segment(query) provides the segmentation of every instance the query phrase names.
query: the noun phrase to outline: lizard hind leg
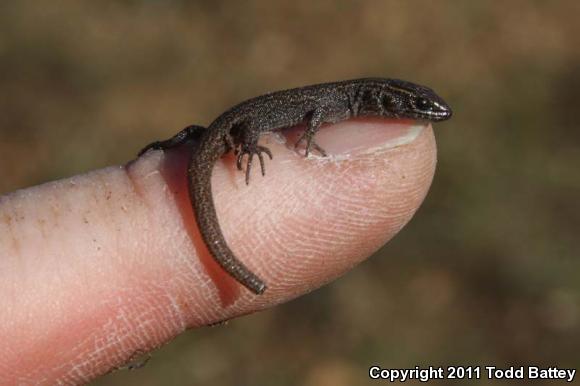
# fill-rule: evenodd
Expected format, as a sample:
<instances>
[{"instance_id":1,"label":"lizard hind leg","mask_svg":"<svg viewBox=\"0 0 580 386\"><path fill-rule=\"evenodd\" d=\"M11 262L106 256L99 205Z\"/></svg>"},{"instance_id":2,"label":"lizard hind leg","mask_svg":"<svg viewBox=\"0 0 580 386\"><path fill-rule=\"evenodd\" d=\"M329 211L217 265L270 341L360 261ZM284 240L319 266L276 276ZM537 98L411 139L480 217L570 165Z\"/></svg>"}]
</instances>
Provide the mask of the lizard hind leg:
<instances>
[{"instance_id":1,"label":"lizard hind leg","mask_svg":"<svg viewBox=\"0 0 580 386\"><path fill-rule=\"evenodd\" d=\"M258 156L260 164L262 176L265 176L265 164L262 152L265 153L272 159L272 153L267 147L261 146L256 143L251 143L249 144L242 144L237 151L236 163L238 170L242 170L243 160L244 156L247 155L247 161L246 166L245 179L246 185L249 185L249 181L253 158L256 154Z\"/></svg>"},{"instance_id":2,"label":"lizard hind leg","mask_svg":"<svg viewBox=\"0 0 580 386\"><path fill-rule=\"evenodd\" d=\"M199 140L199 139L204 131L207 130L205 127L197 125L190 125L185 128L172 137L166 140L162 141L156 141L151 143L142 149L138 154L139 157L150 150L164 150L176 147L181 145L191 140Z\"/></svg>"}]
</instances>

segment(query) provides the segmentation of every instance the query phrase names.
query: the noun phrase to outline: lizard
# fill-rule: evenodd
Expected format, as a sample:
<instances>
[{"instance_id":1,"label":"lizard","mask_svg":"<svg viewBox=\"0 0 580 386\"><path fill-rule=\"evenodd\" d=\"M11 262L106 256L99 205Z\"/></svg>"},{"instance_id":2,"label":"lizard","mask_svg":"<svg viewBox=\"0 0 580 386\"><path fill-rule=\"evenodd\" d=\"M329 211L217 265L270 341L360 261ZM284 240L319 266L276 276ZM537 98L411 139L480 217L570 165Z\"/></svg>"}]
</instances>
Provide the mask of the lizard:
<instances>
[{"instance_id":1,"label":"lizard","mask_svg":"<svg viewBox=\"0 0 580 386\"><path fill-rule=\"evenodd\" d=\"M246 156L245 181L248 185L253 160L257 155L263 177L265 173L264 153L272 160L272 154L268 148L257 144L261 134L295 126L302 123L306 124L305 131L296 143L295 148L304 142L306 158L313 150L326 157L326 153L313 138L323 123L334 123L356 117L372 116L399 119L409 119L434 122L446 120L452 116L452 111L448 104L430 88L398 79L376 78L363 78L350 80L318 84L269 93L241 102L220 115L207 127L196 125L188 126L172 137L163 141L156 141L146 146L139 152L139 156L150 150L167 150L191 141L198 143L189 160L187 172L189 195L201 236L211 255L224 270L241 284L254 293L261 294L267 289L266 283L244 265L234 254L226 242L220 227L212 195L211 178L214 165L223 155L233 150L236 157L236 165L239 170L243 170L244 158Z\"/></svg>"}]
</instances>

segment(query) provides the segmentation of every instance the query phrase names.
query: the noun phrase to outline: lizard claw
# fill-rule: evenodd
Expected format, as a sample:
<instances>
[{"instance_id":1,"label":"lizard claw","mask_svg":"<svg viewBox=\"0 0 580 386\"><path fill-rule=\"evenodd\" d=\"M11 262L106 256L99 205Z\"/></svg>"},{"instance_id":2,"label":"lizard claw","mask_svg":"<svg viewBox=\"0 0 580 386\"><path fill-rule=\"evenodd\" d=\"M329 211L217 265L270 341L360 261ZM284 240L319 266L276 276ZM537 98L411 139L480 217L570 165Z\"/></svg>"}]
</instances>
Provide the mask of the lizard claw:
<instances>
[{"instance_id":1,"label":"lizard claw","mask_svg":"<svg viewBox=\"0 0 580 386\"><path fill-rule=\"evenodd\" d=\"M305 155L307 158L311 150L313 149L319 152L322 156L326 157L328 155L327 154L324 149L321 148L314 140L313 135L308 135L308 132L305 132L299 139L296 143L295 146L295 150L299 146L301 142L306 141L305 151Z\"/></svg>"},{"instance_id":2,"label":"lizard claw","mask_svg":"<svg viewBox=\"0 0 580 386\"><path fill-rule=\"evenodd\" d=\"M245 180L247 185L249 184L249 180L253 158L255 154L258 156L261 168L262 175L265 176L265 166L264 159L262 153L266 153L271 160L273 158L271 152L268 148L263 146L256 145L254 146L241 146L237 152L236 163L238 170L242 170L243 159L244 155L248 154L248 158L246 166L246 173Z\"/></svg>"}]
</instances>

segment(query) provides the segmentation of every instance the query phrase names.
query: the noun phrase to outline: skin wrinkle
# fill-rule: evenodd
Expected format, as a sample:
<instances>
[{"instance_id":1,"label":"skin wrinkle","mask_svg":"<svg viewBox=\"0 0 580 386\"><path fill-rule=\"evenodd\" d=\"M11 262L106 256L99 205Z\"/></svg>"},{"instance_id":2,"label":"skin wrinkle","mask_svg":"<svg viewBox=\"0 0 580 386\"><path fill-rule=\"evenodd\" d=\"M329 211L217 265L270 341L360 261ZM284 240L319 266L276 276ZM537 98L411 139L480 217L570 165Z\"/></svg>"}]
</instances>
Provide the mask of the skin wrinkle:
<instances>
[{"instance_id":1,"label":"skin wrinkle","mask_svg":"<svg viewBox=\"0 0 580 386\"><path fill-rule=\"evenodd\" d=\"M116 331L115 334L118 335L118 331ZM108 346L105 347L108 348Z\"/></svg>"},{"instance_id":2,"label":"skin wrinkle","mask_svg":"<svg viewBox=\"0 0 580 386\"><path fill-rule=\"evenodd\" d=\"M122 168L127 178L129 188L132 193L134 193L146 207L149 211L151 208L151 206L146 198L146 196L143 191L141 181L146 181L148 178L137 178L134 174L134 169L132 166L135 161L132 161Z\"/></svg>"},{"instance_id":3,"label":"skin wrinkle","mask_svg":"<svg viewBox=\"0 0 580 386\"><path fill-rule=\"evenodd\" d=\"M176 289L181 286L185 287L185 285L189 282L181 280L181 276L177 276L174 280L168 281L166 286L159 283L152 283L152 286L156 288L163 293L158 297L165 297L168 301L167 309L159 311L162 317L173 316L174 321L173 326L175 330L185 330L188 324L185 315L189 314L188 310L182 308L182 304L179 300ZM179 285L172 284L177 281Z\"/></svg>"},{"instance_id":4,"label":"skin wrinkle","mask_svg":"<svg viewBox=\"0 0 580 386\"><path fill-rule=\"evenodd\" d=\"M68 361L65 361L56 366L51 370L47 372L45 379L53 378L53 375L62 373L61 377L59 377L59 380L66 379L70 380L70 383L75 383L88 382L90 375L80 372L75 368L86 365L88 363L94 363L93 356L96 356L98 350L94 350L81 361L75 361L75 358L81 357L85 352L84 345L93 343L89 336L86 340L81 341L75 346L71 348L72 352ZM41 374L44 369L37 369L37 373ZM71 369L64 373L61 371L67 368ZM95 331L92 335L96 335ZM40 382L43 384L46 382Z\"/></svg>"},{"instance_id":5,"label":"skin wrinkle","mask_svg":"<svg viewBox=\"0 0 580 386\"><path fill-rule=\"evenodd\" d=\"M101 328L96 330L77 346L77 354L72 356L70 362L60 367L63 369L70 368L60 379L70 380L76 383L87 382L91 379L91 375L95 368L104 367L107 363L114 363L120 360L124 351L124 346L128 340L128 320L118 317L125 312L121 309L115 317L111 317ZM84 357L84 360L79 362L75 361L75 357ZM90 350L89 354L85 354L86 349ZM105 357L109 361L102 361ZM102 356L101 353L107 353Z\"/></svg>"},{"instance_id":6,"label":"skin wrinkle","mask_svg":"<svg viewBox=\"0 0 580 386\"><path fill-rule=\"evenodd\" d=\"M95 342L97 349L93 350L91 355L82 363L73 367L69 373L64 377L71 377L75 379L79 379L85 382L90 380L90 376L86 379L85 372L80 370L83 366L91 368L98 367L99 352L107 352L110 363L119 362L128 358L135 351L130 347L146 347L148 341L145 327L151 323L152 318L148 318L145 322L140 321L141 317L136 318L138 323L136 328L131 326L131 322L127 316L124 309L120 309L116 316L110 319L110 321L104 325L104 330L110 330L106 334L101 333L96 335L104 337ZM158 337L154 340L160 341L163 337ZM151 313L151 310L145 313Z\"/></svg>"},{"instance_id":7,"label":"skin wrinkle","mask_svg":"<svg viewBox=\"0 0 580 386\"><path fill-rule=\"evenodd\" d=\"M183 316L184 313L175 299L175 296L174 296L169 293L166 294L166 295L169 301L169 303L173 312L171 313L174 317L175 322L176 320L176 325L173 326L177 330L185 330L185 329L187 325Z\"/></svg>"}]
</instances>

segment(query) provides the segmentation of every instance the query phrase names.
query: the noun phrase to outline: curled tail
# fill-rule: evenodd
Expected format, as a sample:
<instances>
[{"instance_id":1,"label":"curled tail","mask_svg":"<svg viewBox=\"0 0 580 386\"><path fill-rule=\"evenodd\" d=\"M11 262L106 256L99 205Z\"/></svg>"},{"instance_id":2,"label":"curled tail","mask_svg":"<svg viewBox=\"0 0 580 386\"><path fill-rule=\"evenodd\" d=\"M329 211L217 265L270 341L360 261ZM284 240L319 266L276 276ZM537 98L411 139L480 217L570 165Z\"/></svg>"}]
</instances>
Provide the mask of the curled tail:
<instances>
[{"instance_id":1,"label":"curled tail","mask_svg":"<svg viewBox=\"0 0 580 386\"><path fill-rule=\"evenodd\" d=\"M202 138L200 145L193 153L188 172L190 199L195 212L195 217L202 237L209 251L217 263L236 280L255 294L262 294L266 289L265 283L241 262L236 257L227 244L220 227L213 200L211 185L211 178L213 169L216 162L226 151L225 142L218 139L213 134L218 130L214 130L212 133Z\"/></svg>"}]
</instances>

